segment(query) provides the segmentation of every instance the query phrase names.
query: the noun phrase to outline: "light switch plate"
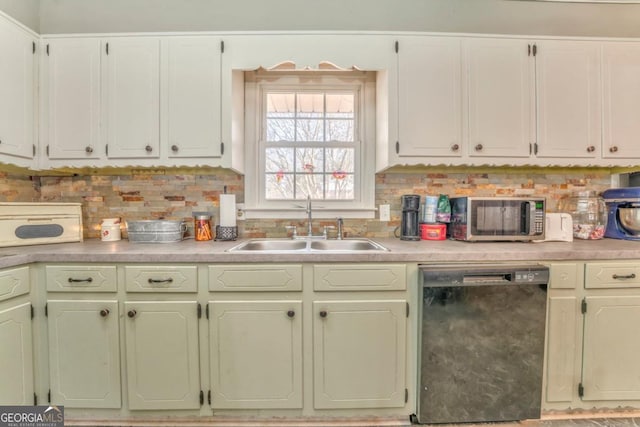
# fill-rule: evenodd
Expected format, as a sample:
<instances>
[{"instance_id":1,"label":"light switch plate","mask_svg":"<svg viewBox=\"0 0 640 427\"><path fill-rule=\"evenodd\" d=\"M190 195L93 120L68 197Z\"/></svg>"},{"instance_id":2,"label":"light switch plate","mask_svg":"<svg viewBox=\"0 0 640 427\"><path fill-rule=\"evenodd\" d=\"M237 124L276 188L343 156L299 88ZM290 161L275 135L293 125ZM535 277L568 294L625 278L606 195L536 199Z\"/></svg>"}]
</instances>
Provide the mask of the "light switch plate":
<instances>
[{"instance_id":1,"label":"light switch plate","mask_svg":"<svg viewBox=\"0 0 640 427\"><path fill-rule=\"evenodd\" d=\"M380 205L379 206L379 220L382 221L390 221L390 205L388 204L382 204Z\"/></svg>"}]
</instances>

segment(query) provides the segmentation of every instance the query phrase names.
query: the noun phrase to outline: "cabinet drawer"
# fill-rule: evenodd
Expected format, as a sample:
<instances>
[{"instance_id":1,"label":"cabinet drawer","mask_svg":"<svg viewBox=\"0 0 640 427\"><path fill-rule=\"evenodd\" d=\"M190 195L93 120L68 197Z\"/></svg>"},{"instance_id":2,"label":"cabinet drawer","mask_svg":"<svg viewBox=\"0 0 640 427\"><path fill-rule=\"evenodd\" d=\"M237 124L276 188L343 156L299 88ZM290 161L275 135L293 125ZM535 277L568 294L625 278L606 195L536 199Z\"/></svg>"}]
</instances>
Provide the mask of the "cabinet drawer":
<instances>
[{"instance_id":1,"label":"cabinet drawer","mask_svg":"<svg viewBox=\"0 0 640 427\"><path fill-rule=\"evenodd\" d=\"M45 265L46 287L47 291L52 292L116 292L117 288L117 275L115 266L89 265Z\"/></svg>"},{"instance_id":2,"label":"cabinet drawer","mask_svg":"<svg viewBox=\"0 0 640 427\"><path fill-rule=\"evenodd\" d=\"M576 289L583 281L583 272L584 268L582 263L550 263L550 275L549 286L553 289Z\"/></svg>"},{"instance_id":3,"label":"cabinet drawer","mask_svg":"<svg viewBox=\"0 0 640 427\"><path fill-rule=\"evenodd\" d=\"M215 265L209 266L209 291L302 291L302 265L294 265L251 264L253 265Z\"/></svg>"},{"instance_id":4,"label":"cabinet drawer","mask_svg":"<svg viewBox=\"0 0 640 427\"><path fill-rule=\"evenodd\" d=\"M406 290L406 266L403 264L349 264L345 265L335 264L328 264L326 265L314 265L313 269L314 285L314 290L319 291L355 291Z\"/></svg>"},{"instance_id":5,"label":"cabinet drawer","mask_svg":"<svg viewBox=\"0 0 640 427\"><path fill-rule=\"evenodd\" d=\"M640 287L640 263L636 262L610 262L605 263L587 263L585 273L585 288L625 288Z\"/></svg>"},{"instance_id":6,"label":"cabinet drawer","mask_svg":"<svg viewBox=\"0 0 640 427\"><path fill-rule=\"evenodd\" d=\"M30 288L29 267L27 266L22 267L0 270L0 301L6 300L29 293Z\"/></svg>"},{"instance_id":7,"label":"cabinet drawer","mask_svg":"<svg viewBox=\"0 0 640 427\"><path fill-rule=\"evenodd\" d=\"M146 266L125 266L125 283L126 291L131 292L197 292L197 266L193 265L183 266L169 266L150 265Z\"/></svg>"}]
</instances>

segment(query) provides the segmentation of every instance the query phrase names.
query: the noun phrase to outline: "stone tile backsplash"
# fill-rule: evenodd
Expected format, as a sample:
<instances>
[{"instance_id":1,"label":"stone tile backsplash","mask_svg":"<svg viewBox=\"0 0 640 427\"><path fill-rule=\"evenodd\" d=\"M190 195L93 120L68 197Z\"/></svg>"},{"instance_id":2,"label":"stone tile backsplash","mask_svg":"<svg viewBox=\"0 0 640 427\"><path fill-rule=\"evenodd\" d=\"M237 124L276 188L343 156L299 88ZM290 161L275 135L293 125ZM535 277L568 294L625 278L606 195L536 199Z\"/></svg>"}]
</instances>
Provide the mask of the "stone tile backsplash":
<instances>
[{"instance_id":1,"label":"stone tile backsplash","mask_svg":"<svg viewBox=\"0 0 640 427\"><path fill-rule=\"evenodd\" d=\"M239 203L244 200L244 177L225 169L209 171L205 174L194 172L172 172L168 168L164 174L143 174L115 175L93 174L66 176L30 176L0 171L0 201L19 202L82 202L86 238L99 238L99 226L101 218L120 217L126 220L153 219L191 219L193 211L210 211L217 215L220 194L227 188L227 192L236 194ZM435 195L446 194L451 197L464 195L487 196L543 196L547 198L548 211L554 212L559 199L576 191L589 190L600 192L611 187L611 172L605 169L519 168L487 168L483 169L445 168L398 169L376 175L376 204L391 204L391 222L381 222L376 219L365 220L345 219L345 230L348 236L390 237L400 222L400 196L404 194ZM238 221L240 237L286 237L284 225L297 224L303 227L304 221L285 219ZM333 225L334 219L324 221L320 218L313 223L318 231L323 225Z\"/></svg>"}]
</instances>

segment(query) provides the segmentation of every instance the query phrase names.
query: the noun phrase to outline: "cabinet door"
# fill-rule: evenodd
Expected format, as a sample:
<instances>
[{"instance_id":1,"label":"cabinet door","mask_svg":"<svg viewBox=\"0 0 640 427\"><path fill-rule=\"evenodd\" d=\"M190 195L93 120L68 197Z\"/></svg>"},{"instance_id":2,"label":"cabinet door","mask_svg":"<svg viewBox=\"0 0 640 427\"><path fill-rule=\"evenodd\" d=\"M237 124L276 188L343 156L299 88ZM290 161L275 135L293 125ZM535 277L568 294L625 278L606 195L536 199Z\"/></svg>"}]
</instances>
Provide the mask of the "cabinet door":
<instances>
[{"instance_id":1,"label":"cabinet door","mask_svg":"<svg viewBox=\"0 0 640 427\"><path fill-rule=\"evenodd\" d=\"M48 148L48 158L53 159L99 159L104 152L100 139L100 120L101 108L100 87L101 43L97 38L73 38L71 39L51 39L47 41L43 57L44 103L45 129Z\"/></svg>"},{"instance_id":2,"label":"cabinet door","mask_svg":"<svg viewBox=\"0 0 640 427\"><path fill-rule=\"evenodd\" d=\"M640 296L595 296L586 298L587 306L584 321L584 346L582 383L584 390L583 400L640 400L640 364L638 364L638 354L640 354L640 334L637 327L640 323Z\"/></svg>"},{"instance_id":3,"label":"cabinet door","mask_svg":"<svg viewBox=\"0 0 640 427\"><path fill-rule=\"evenodd\" d=\"M577 375L575 375L577 363L576 358L579 357L577 338L581 319L578 301L575 296L557 297L549 297L549 305L547 331L546 378L546 393L545 398L547 402L569 402L573 400L574 393L577 389Z\"/></svg>"},{"instance_id":4,"label":"cabinet door","mask_svg":"<svg viewBox=\"0 0 640 427\"><path fill-rule=\"evenodd\" d=\"M298 301L229 301L229 302L210 302L210 337L212 400L212 408L302 408L302 303Z\"/></svg>"},{"instance_id":5,"label":"cabinet door","mask_svg":"<svg viewBox=\"0 0 640 427\"><path fill-rule=\"evenodd\" d=\"M0 312L0 362L0 405L32 405L34 401L34 383L31 305L27 303Z\"/></svg>"},{"instance_id":6,"label":"cabinet door","mask_svg":"<svg viewBox=\"0 0 640 427\"><path fill-rule=\"evenodd\" d=\"M461 41L456 38L418 37L404 37L399 40L398 60L399 64L399 156L431 156L460 157L463 151L462 146Z\"/></svg>"},{"instance_id":7,"label":"cabinet door","mask_svg":"<svg viewBox=\"0 0 640 427\"><path fill-rule=\"evenodd\" d=\"M190 301L182 302L125 302L125 313L126 353L129 409L196 409L200 407L199 356L197 303Z\"/></svg>"},{"instance_id":8,"label":"cabinet door","mask_svg":"<svg viewBox=\"0 0 640 427\"><path fill-rule=\"evenodd\" d=\"M103 93L106 103L106 141L108 145L108 158L157 158L159 154L159 97L160 43L158 38L124 37L108 39L105 46L105 65L103 69L106 86Z\"/></svg>"},{"instance_id":9,"label":"cabinet door","mask_svg":"<svg viewBox=\"0 0 640 427\"><path fill-rule=\"evenodd\" d=\"M48 318L51 403L76 408L121 408L121 403L118 301L67 301L55 300L47 302Z\"/></svg>"},{"instance_id":10,"label":"cabinet door","mask_svg":"<svg viewBox=\"0 0 640 427\"><path fill-rule=\"evenodd\" d=\"M637 142L637 137L640 133L640 121L637 114L640 109L640 43L605 43L603 49L603 146L603 158L621 158L640 157L640 147Z\"/></svg>"},{"instance_id":11,"label":"cabinet door","mask_svg":"<svg viewBox=\"0 0 640 427\"><path fill-rule=\"evenodd\" d=\"M530 143L534 140L533 93L533 61L528 53L528 43L522 40L478 38L464 40L463 45L466 74L466 88L468 103L468 152L470 156L507 157L530 157Z\"/></svg>"},{"instance_id":12,"label":"cabinet door","mask_svg":"<svg viewBox=\"0 0 640 427\"><path fill-rule=\"evenodd\" d=\"M35 134L35 126L36 75L35 43L36 39L12 23L7 21L0 17L0 52L2 52L2 59L0 63L0 153L27 158L33 158L34 154Z\"/></svg>"},{"instance_id":13,"label":"cabinet door","mask_svg":"<svg viewBox=\"0 0 640 427\"><path fill-rule=\"evenodd\" d=\"M406 330L406 301L386 300L384 301L318 301L313 303L314 377L314 405L315 409L336 408L364 408L401 407L405 406Z\"/></svg>"},{"instance_id":14,"label":"cabinet door","mask_svg":"<svg viewBox=\"0 0 640 427\"><path fill-rule=\"evenodd\" d=\"M167 127L167 152L169 157L221 157L221 135L220 56L220 39L212 37L177 37L167 40L167 90L164 102L166 110L166 119L163 124Z\"/></svg>"},{"instance_id":15,"label":"cabinet door","mask_svg":"<svg viewBox=\"0 0 640 427\"><path fill-rule=\"evenodd\" d=\"M600 44L593 42L565 41L549 41L536 42L537 115L537 157L548 157L596 158L600 155L601 135Z\"/></svg>"}]
</instances>

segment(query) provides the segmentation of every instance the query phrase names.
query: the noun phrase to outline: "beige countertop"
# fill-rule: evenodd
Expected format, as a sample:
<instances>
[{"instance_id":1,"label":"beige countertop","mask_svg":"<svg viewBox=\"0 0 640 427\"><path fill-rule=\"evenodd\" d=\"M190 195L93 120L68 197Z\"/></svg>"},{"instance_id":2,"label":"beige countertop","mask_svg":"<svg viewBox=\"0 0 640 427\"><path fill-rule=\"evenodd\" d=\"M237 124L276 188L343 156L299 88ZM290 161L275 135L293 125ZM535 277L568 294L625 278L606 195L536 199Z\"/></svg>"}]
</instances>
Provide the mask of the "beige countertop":
<instances>
[{"instance_id":1,"label":"beige countertop","mask_svg":"<svg viewBox=\"0 0 640 427\"><path fill-rule=\"evenodd\" d=\"M154 244L131 243L125 240L117 242L103 242L99 240L89 240L84 242L0 248L0 268L34 262L153 262L172 263L301 262L465 262L520 261L585 260L609 260L640 259L640 241L627 241L611 239L593 240L576 240L572 243L558 242L527 243L523 242L489 242L423 241L414 242L389 239L373 239L389 248L389 252L340 253L322 252L283 253L225 252L240 242L197 242L191 239L176 243Z\"/></svg>"}]
</instances>

